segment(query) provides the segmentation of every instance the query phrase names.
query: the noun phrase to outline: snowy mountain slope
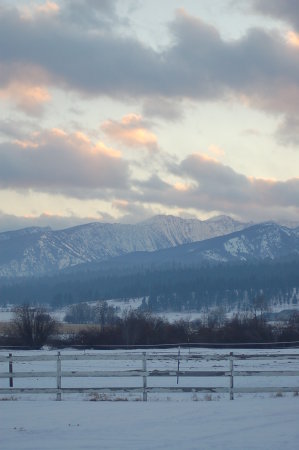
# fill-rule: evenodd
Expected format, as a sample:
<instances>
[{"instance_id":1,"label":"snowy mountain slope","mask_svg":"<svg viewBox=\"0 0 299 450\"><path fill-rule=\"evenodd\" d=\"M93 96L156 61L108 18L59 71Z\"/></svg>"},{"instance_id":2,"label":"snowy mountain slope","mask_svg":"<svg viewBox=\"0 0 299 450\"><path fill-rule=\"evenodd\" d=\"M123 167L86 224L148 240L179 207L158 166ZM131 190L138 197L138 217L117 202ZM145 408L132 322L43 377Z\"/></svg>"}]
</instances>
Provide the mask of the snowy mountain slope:
<instances>
[{"instance_id":1,"label":"snowy mountain slope","mask_svg":"<svg viewBox=\"0 0 299 450\"><path fill-rule=\"evenodd\" d=\"M112 268L112 263L122 265L156 265L178 263L184 264L213 263L218 263L245 261L259 261L269 259L271 260L283 258L292 255L299 256L299 235L298 230L294 230L272 223L264 223L255 225L240 231L227 235L209 239L199 242L195 242L149 253L147 252L133 253L117 258L109 263Z\"/></svg>"},{"instance_id":2,"label":"snowy mountain slope","mask_svg":"<svg viewBox=\"0 0 299 450\"><path fill-rule=\"evenodd\" d=\"M246 228L249 224L242 223L225 216L221 216L205 221L193 219L183 219L172 216L156 216L151 219L134 225L101 223L92 223L63 230L54 231L49 228L31 228L4 233L0 233L0 277L6 277L31 276L42 275L81 264L99 262L114 257L136 251L146 251L150 252L196 241L200 241Z\"/></svg>"}]
</instances>

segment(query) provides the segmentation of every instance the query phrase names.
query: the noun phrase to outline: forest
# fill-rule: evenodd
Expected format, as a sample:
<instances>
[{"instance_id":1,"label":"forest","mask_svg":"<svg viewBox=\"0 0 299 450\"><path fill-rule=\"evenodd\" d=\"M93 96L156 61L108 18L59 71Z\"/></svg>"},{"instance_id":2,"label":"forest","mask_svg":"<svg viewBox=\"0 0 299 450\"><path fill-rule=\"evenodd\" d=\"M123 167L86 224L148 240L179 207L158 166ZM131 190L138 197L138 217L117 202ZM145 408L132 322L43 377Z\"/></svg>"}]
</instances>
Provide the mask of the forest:
<instances>
[{"instance_id":1,"label":"forest","mask_svg":"<svg viewBox=\"0 0 299 450\"><path fill-rule=\"evenodd\" d=\"M138 297L149 297L149 303L152 311L170 310L197 310L207 305L214 304L219 305L223 304L236 305L254 298L262 293L268 300L274 300L279 303L296 303L299 289L299 258L285 261L265 261L260 263L222 264L211 266L184 266L176 265L158 269L154 267L129 270L125 268L116 270L85 270L62 273L58 275L38 278L6 280L0 283L0 304L45 304L55 307L86 301L133 298Z\"/></svg>"}]
</instances>

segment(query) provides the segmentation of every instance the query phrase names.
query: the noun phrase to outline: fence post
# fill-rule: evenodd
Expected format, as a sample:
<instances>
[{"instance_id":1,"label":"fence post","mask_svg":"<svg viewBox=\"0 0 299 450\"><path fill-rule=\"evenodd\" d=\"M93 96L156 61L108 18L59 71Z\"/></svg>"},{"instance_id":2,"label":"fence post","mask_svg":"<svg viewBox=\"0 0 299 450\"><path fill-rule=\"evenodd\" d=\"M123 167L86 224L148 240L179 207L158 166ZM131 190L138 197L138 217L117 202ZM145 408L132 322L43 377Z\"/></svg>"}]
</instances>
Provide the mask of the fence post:
<instances>
[{"instance_id":1,"label":"fence post","mask_svg":"<svg viewBox=\"0 0 299 450\"><path fill-rule=\"evenodd\" d=\"M178 348L178 353L177 368L177 385L179 382L179 378L180 362L180 345Z\"/></svg>"},{"instance_id":2,"label":"fence post","mask_svg":"<svg viewBox=\"0 0 299 450\"><path fill-rule=\"evenodd\" d=\"M143 376L143 401L147 402L147 373L145 373ZM147 367L146 352L143 352L143 356L142 363L143 372L148 372L147 371Z\"/></svg>"},{"instance_id":3,"label":"fence post","mask_svg":"<svg viewBox=\"0 0 299 450\"><path fill-rule=\"evenodd\" d=\"M9 373L12 374L13 372L13 366L12 353L9 353ZM13 377L12 375L9 379L9 387L13 387Z\"/></svg>"},{"instance_id":4,"label":"fence post","mask_svg":"<svg viewBox=\"0 0 299 450\"><path fill-rule=\"evenodd\" d=\"M234 400L234 394L233 390L234 386L234 379L233 375L234 369L234 365L233 352L230 352L230 360L229 358L230 364L230 390L229 388L230 396L230 400Z\"/></svg>"},{"instance_id":5,"label":"fence post","mask_svg":"<svg viewBox=\"0 0 299 450\"><path fill-rule=\"evenodd\" d=\"M57 389L58 391L56 397L56 401L61 401L61 356L59 351L57 354Z\"/></svg>"}]
</instances>

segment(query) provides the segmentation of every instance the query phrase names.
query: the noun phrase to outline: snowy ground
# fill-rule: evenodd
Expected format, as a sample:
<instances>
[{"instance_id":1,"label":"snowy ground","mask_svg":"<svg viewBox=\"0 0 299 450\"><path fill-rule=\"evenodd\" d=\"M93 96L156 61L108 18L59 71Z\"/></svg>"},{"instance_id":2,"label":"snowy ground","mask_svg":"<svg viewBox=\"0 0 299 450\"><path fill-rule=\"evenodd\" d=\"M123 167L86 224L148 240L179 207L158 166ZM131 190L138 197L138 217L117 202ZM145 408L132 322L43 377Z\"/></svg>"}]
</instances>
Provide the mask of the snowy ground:
<instances>
[{"instance_id":1,"label":"snowy ground","mask_svg":"<svg viewBox=\"0 0 299 450\"><path fill-rule=\"evenodd\" d=\"M298 419L299 415L299 397L284 397L282 398L254 399L241 399L233 401L189 402L178 403L164 402L145 403L135 402L47 402L41 401L29 402L19 401L3 402L0 409L0 446L2 450L149 450L171 449L178 450L297 450L299 441Z\"/></svg>"},{"instance_id":2,"label":"snowy ground","mask_svg":"<svg viewBox=\"0 0 299 450\"><path fill-rule=\"evenodd\" d=\"M243 394L236 395L234 401L229 401L227 394L214 395L174 394L150 394L148 403L142 402L140 396L117 395L96 397L87 394L63 395L62 402L55 402L55 395L0 395L0 450L164 450L298 450L299 440L299 397L290 393L280 394L276 393ZM267 370L298 370L299 360L262 360L238 361L236 369ZM235 380L238 386L276 386L299 386L299 377L241 377ZM63 380L63 386L111 386L113 382L119 385L141 385L143 379L71 379ZM136 367L140 368L140 361L88 361L88 370L124 370ZM238 350L234 349L218 350L192 349L190 353L211 354L227 354L232 350L237 353L262 353L299 354L299 349L266 350ZM215 370L227 369L228 361L198 361L181 362L180 369ZM26 371L39 370L55 370L55 361L15 363L14 370ZM198 385L227 385L228 379L218 378L200 379L180 378L179 386ZM56 380L44 378L14 379L16 387L29 386L33 387L50 386L55 387ZM151 361L149 369L160 368L176 369L177 361ZM74 369L86 369L86 361L62 361L63 370ZM149 385L176 385L176 378L149 379ZM57 352L44 350L28 352L12 352L16 354L51 354ZM176 350L154 351L152 348L148 353L165 354ZM63 354L81 353L77 350L62 350ZM2 379L0 385L7 388L8 379ZM182 349L181 354L189 355L189 349ZM6 364L2 363L0 371L7 371ZM3 350L0 355L4 356L8 353ZM104 352L88 351L88 354ZM113 400L111 401L91 401L93 400Z\"/></svg>"}]
</instances>

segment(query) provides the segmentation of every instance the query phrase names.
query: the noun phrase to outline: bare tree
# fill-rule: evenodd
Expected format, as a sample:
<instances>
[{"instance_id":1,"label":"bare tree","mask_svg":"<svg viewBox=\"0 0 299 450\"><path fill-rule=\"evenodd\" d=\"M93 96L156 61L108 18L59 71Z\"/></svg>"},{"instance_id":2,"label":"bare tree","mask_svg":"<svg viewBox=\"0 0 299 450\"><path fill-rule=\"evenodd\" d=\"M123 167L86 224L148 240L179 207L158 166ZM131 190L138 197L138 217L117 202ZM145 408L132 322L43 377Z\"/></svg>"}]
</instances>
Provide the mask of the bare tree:
<instances>
[{"instance_id":1,"label":"bare tree","mask_svg":"<svg viewBox=\"0 0 299 450\"><path fill-rule=\"evenodd\" d=\"M107 325L112 325L116 323L118 319L116 312L116 308L108 305L107 301L102 301L94 305L88 305L88 303L80 303L72 305L68 308L68 311L64 318L65 321L69 323L88 324L100 324L101 328Z\"/></svg>"},{"instance_id":2,"label":"bare tree","mask_svg":"<svg viewBox=\"0 0 299 450\"><path fill-rule=\"evenodd\" d=\"M23 344L31 347L35 347L39 348L46 343L50 335L54 333L57 329L58 323L44 308L38 307L32 307L29 305L23 305L14 309L14 316L12 322L12 331L15 336L22 341Z\"/></svg>"},{"instance_id":3,"label":"bare tree","mask_svg":"<svg viewBox=\"0 0 299 450\"><path fill-rule=\"evenodd\" d=\"M64 321L70 323L79 324L83 324L94 323L95 321L95 313L94 308L90 306L86 303L77 303L79 304L75 304L68 307L68 310L64 318Z\"/></svg>"},{"instance_id":4,"label":"bare tree","mask_svg":"<svg viewBox=\"0 0 299 450\"><path fill-rule=\"evenodd\" d=\"M261 294L257 296L252 300L252 308L255 319L256 318L259 316L261 319L265 313L269 311L270 307L268 300L267 300L263 294Z\"/></svg>"}]
</instances>

